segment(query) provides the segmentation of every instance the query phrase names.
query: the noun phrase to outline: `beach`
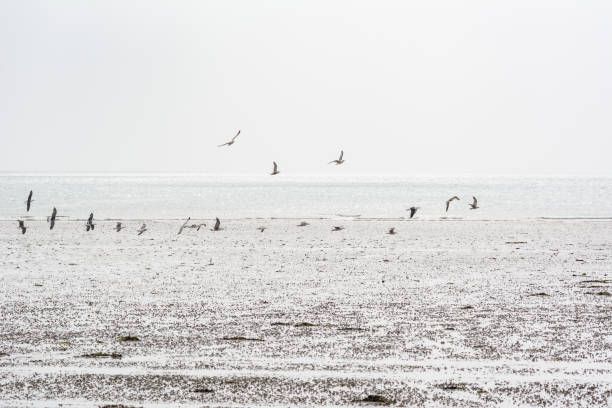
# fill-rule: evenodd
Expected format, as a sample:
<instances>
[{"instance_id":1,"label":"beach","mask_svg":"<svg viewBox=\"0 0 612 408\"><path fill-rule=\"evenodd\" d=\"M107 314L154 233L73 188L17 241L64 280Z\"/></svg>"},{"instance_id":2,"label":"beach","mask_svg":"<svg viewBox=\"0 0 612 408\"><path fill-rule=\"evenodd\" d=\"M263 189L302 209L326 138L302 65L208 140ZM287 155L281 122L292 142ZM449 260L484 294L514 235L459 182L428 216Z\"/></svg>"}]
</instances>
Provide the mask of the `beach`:
<instances>
[{"instance_id":1,"label":"beach","mask_svg":"<svg viewBox=\"0 0 612 408\"><path fill-rule=\"evenodd\" d=\"M342 217L305 219L310 225L298 228L301 218L222 218L222 231L210 231L214 219L202 219L208 227L177 234L181 220L146 220L148 231L138 237L141 220L123 220L126 230L114 232L115 221L96 220L96 231L85 233L83 220L59 220L52 232L44 220L29 220L27 234L18 233L16 221L0 221L0 315L0 407L96 407L113 404L138 407L269 406L357 406L388 403L397 406L457 407L524 406L608 406L612 393L612 297L612 221L575 219L458 220ZM385 234L390 227L396 227L397 235ZM332 226L342 226L346 229L332 233Z\"/></svg>"}]
</instances>

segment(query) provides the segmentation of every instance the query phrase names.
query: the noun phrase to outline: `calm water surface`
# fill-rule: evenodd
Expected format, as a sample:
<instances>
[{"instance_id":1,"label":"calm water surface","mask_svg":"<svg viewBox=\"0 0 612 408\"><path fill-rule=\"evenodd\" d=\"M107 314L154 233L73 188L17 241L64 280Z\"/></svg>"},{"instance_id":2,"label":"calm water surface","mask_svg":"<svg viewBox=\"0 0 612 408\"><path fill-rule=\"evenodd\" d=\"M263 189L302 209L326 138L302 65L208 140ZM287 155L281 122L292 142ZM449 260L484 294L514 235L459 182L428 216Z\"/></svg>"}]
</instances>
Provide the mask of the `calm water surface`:
<instances>
[{"instance_id":1,"label":"calm water surface","mask_svg":"<svg viewBox=\"0 0 612 408\"><path fill-rule=\"evenodd\" d=\"M0 219L14 219L26 215L24 202L30 189L34 190L34 204L28 216L44 219L55 205L61 216L82 219L93 211L97 219L113 218L134 219L213 218L217 216L226 219L261 217L295 218L334 217L340 215L359 215L363 218L394 218L407 216L405 209L413 205L421 207L417 217L426 220L437 220L444 216L466 219L519 220L545 217L576 218L612 218L612 178L540 177L422 177L388 176L279 176L179 175L136 175L132 174L104 175L40 175L0 174ZM453 202L449 212L445 214L445 200L454 195L460 196L462 200ZM473 195L478 197L481 208L474 211L467 209Z\"/></svg>"}]
</instances>

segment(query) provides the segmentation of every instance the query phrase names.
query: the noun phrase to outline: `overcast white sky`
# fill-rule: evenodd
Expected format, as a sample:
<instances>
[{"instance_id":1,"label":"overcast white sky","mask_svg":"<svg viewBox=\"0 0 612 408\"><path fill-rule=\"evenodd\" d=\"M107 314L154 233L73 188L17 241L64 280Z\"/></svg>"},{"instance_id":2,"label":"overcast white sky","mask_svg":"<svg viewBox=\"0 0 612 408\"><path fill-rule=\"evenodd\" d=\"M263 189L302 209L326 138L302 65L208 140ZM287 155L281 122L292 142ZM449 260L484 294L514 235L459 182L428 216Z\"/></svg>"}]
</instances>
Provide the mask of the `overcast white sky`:
<instances>
[{"instance_id":1,"label":"overcast white sky","mask_svg":"<svg viewBox=\"0 0 612 408\"><path fill-rule=\"evenodd\" d=\"M174 171L228 173L269 173L272 159L280 163L282 173L381 173L420 174L472 173L481 174L612 174L612 1L454 1L357 1L353 0L201 1L60 1L0 0L0 171ZM216 148L240 129L243 133L232 148ZM326 165L342 148L347 162L339 167Z\"/></svg>"}]
</instances>

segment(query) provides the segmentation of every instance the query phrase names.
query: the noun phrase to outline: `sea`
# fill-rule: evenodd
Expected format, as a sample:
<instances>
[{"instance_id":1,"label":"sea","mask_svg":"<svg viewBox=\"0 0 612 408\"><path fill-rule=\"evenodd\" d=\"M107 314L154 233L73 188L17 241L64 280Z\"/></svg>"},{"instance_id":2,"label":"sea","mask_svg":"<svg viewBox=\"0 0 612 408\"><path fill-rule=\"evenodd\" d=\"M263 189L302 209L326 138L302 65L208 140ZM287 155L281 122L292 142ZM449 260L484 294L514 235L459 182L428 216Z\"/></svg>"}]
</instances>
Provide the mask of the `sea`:
<instances>
[{"instance_id":1,"label":"sea","mask_svg":"<svg viewBox=\"0 0 612 408\"><path fill-rule=\"evenodd\" d=\"M331 219L345 217L360 219L401 219L409 216L408 207L419 207L415 220L519 220L542 219L612 219L612 177L573 177L447 176L358 175L348 176L322 175L270 176L198 174L22 174L0 174L0 220L14 220L19 218L44 220L55 206L61 219L85 220L92 211L98 220L125 220L201 219L219 218L223 219L276 218ZM30 190L34 191L31 210L26 213L25 202ZM452 202L449 211L445 211L445 201L456 194L461 200ZM480 209L472 210L468 207L473 197L477 197Z\"/></svg>"}]
</instances>

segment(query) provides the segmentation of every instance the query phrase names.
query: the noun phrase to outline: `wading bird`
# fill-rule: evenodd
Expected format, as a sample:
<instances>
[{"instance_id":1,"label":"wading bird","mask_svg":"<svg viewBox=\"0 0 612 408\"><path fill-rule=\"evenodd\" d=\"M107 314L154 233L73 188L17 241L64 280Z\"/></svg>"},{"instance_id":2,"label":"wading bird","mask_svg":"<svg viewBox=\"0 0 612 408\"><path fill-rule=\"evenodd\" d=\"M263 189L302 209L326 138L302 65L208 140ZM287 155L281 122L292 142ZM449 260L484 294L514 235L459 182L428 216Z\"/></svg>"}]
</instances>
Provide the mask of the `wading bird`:
<instances>
[{"instance_id":1,"label":"wading bird","mask_svg":"<svg viewBox=\"0 0 612 408\"><path fill-rule=\"evenodd\" d=\"M217 216L216 221L214 227L210 230L214 231L218 231L221 230L220 225L220 221L218 217Z\"/></svg>"},{"instance_id":2,"label":"wading bird","mask_svg":"<svg viewBox=\"0 0 612 408\"><path fill-rule=\"evenodd\" d=\"M469 204L471 210L472 209L477 209L479 208L478 204L477 199L474 195L473 197L473 203Z\"/></svg>"},{"instance_id":3,"label":"wading bird","mask_svg":"<svg viewBox=\"0 0 612 408\"><path fill-rule=\"evenodd\" d=\"M272 173L269 174L274 175L276 175L280 173L280 171L278 171L278 166L276 162L274 160L273 162L273 169Z\"/></svg>"},{"instance_id":4,"label":"wading bird","mask_svg":"<svg viewBox=\"0 0 612 408\"><path fill-rule=\"evenodd\" d=\"M23 220L18 220L19 226L20 230L21 228L22 234L23 234L27 233L26 232L27 227L25 225Z\"/></svg>"},{"instance_id":5,"label":"wading bird","mask_svg":"<svg viewBox=\"0 0 612 408\"><path fill-rule=\"evenodd\" d=\"M122 228L122 224L121 222L117 222L116 225L116 232L120 232L123 227Z\"/></svg>"},{"instance_id":6,"label":"wading bird","mask_svg":"<svg viewBox=\"0 0 612 408\"><path fill-rule=\"evenodd\" d=\"M239 130L235 136L229 141L225 143L218 146L218 147L229 146L233 145L235 143L235 139L240 135L241 131Z\"/></svg>"},{"instance_id":7,"label":"wading bird","mask_svg":"<svg viewBox=\"0 0 612 408\"><path fill-rule=\"evenodd\" d=\"M337 165L341 165L346 160L343 160L343 151L341 151L339 158L340 159L333 160L328 163L328 164L335 163Z\"/></svg>"},{"instance_id":8,"label":"wading bird","mask_svg":"<svg viewBox=\"0 0 612 408\"><path fill-rule=\"evenodd\" d=\"M451 202L455 200L459 200L461 199L457 196L454 196L452 197L446 201L446 211L447 213Z\"/></svg>"},{"instance_id":9,"label":"wading bird","mask_svg":"<svg viewBox=\"0 0 612 408\"><path fill-rule=\"evenodd\" d=\"M395 229L394 227L393 227L389 229L387 233L387 234L392 235L396 234Z\"/></svg>"}]
</instances>

